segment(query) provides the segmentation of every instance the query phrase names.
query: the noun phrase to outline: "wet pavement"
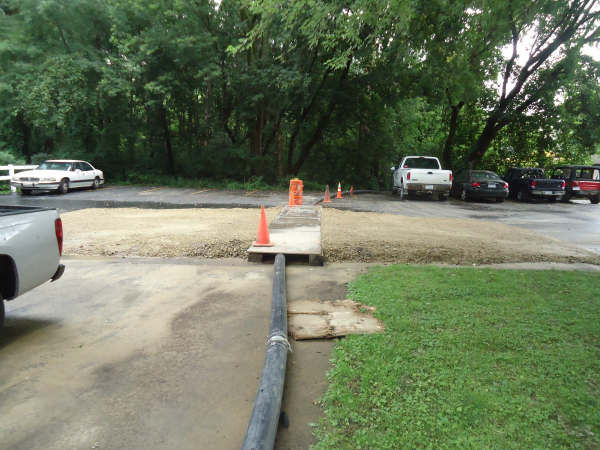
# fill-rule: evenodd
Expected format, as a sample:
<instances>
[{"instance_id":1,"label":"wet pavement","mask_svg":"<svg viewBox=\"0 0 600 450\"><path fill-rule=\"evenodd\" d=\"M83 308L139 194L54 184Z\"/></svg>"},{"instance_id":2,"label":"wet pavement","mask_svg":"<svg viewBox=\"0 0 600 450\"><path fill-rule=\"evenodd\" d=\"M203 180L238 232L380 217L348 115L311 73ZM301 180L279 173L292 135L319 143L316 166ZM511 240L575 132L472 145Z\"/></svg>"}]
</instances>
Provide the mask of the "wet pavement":
<instances>
[{"instance_id":1,"label":"wet pavement","mask_svg":"<svg viewBox=\"0 0 600 450\"><path fill-rule=\"evenodd\" d=\"M238 449L243 439L262 370L270 313L273 266L252 264L238 259L220 260L83 257L64 257L65 275L55 283L47 283L6 304L6 324L0 338L0 448L5 450L122 449ZM323 413L316 402L325 392L332 345L331 340L292 341L288 357L282 407L289 417L289 428L279 429L275 450L305 450L316 442L310 423L318 422ZM332 301L346 298L346 284L369 265L350 263L316 267L293 265L286 267L288 301L312 299Z\"/></svg>"},{"instance_id":2,"label":"wet pavement","mask_svg":"<svg viewBox=\"0 0 600 450\"><path fill-rule=\"evenodd\" d=\"M542 201L521 203L509 200L503 203L484 200L476 200L465 202L453 199L441 202L434 198L421 198L402 200L390 193L347 196L340 200L332 197L332 203L323 206L355 211L376 212L416 217L442 217L491 221L535 231L600 253L600 205L593 205L587 200L573 200L567 204L559 203L552 204ZM184 208L250 208L284 206L288 203L288 193L284 191L238 191L140 186L107 186L96 191L86 190L74 190L63 196L53 193L39 193L26 197L18 193L0 196L0 204L45 206L58 208L60 212L89 208L108 208L131 207L159 209ZM313 193L304 194L304 205L314 204L323 193Z\"/></svg>"},{"instance_id":3,"label":"wet pavement","mask_svg":"<svg viewBox=\"0 0 600 450\"><path fill-rule=\"evenodd\" d=\"M288 202L288 193L284 191L261 191L225 190L180 188L141 186L107 186L95 191L79 189L70 191L66 196L51 192L41 192L26 196L22 196L19 192L0 196L0 204L42 206L55 207L62 211L71 211L88 208L108 208L131 207L161 209L180 208L196 208L200 207L209 208L253 208L279 206L285 206ZM317 199L316 195L306 193L304 197L305 204L311 204Z\"/></svg>"}]
</instances>

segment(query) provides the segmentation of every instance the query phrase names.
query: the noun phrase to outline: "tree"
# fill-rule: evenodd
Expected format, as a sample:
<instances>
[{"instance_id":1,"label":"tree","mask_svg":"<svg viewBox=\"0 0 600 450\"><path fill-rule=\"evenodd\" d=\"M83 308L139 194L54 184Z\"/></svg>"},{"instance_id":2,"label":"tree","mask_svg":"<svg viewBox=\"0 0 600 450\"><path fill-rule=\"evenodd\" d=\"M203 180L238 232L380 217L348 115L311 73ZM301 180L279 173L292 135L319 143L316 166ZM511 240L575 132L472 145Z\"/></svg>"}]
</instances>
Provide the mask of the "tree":
<instances>
[{"instance_id":1,"label":"tree","mask_svg":"<svg viewBox=\"0 0 600 450\"><path fill-rule=\"evenodd\" d=\"M500 97L493 105L485 125L465 162L474 167L480 164L491 143L502 129L525 115L534 111L534 107L544 96L555 93L575 75L583 45L597 42L600 38L598 20L597 2L593 0L573 0L569 2L537 1L519 2L515 0L507 2L506 19L510 27L512 38L512 54L506 63L501 85ZM521 67L518 63L519 46L523 47L522 39L528 35L534 37L527 60ZM511 80L515 85L509 87Z\"/></svg>"}]
</instances>

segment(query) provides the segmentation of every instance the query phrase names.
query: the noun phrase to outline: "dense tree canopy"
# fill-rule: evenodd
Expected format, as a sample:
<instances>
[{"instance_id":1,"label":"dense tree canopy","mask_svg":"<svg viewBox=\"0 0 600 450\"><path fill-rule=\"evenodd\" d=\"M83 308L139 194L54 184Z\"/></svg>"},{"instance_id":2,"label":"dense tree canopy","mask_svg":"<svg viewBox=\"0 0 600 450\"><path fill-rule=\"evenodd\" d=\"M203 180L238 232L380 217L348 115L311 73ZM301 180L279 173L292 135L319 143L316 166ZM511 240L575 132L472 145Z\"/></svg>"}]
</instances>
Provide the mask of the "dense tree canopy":
<instances>
[{"instance_id":1,"label":"dense tree canopy","mask_svg":"<svg viewBox=\"0 0 600 450\"><path fill-rule=\"evenodd\" d=\"M87 158L113 178L134 180L142 174L240 180L259 175L272 184L296 175L321 184L342 180L360 187L379 188L389 184L389 167L406 154L438 155L449 168L472 166L502 171L515 164L550 166L563 162L583 162L596 152L600 142L599 63L585 53L600 40L598 0L394 0L305 1L299 2L224 0L219 3L207 0L0 0L0 162L36 162L48 157Z\"/></svg>"}]
</instances>

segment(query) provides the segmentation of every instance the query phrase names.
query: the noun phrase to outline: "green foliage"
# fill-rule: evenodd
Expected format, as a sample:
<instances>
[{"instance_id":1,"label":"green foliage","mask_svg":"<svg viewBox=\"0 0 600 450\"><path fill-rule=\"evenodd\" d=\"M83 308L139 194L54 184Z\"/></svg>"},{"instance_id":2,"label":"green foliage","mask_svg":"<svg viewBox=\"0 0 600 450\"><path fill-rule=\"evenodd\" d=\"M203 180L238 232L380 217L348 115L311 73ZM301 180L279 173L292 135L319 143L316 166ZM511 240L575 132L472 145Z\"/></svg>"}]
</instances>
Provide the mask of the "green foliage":
<instances>
[{"instance_id":1,"label":"green foliage","mask_svg":"<svg viewBox=\"0 0 600 450\"><path fill-rule=\"evenodd\" d=\"M350 296L356 301L377 307L376 315L385 323L386 330L384 334L348 336L337 342L328 378L331 384L323 400L326 417L318 429L319 442L314 449L399 449L489 448L500 449L527 448L595 448L599 445L600 419L600 321L600 303L597 293L600 274L580 272L515 271L487 269L390 266L374 268L349 285Z\"/></svg>"}]
</instances>

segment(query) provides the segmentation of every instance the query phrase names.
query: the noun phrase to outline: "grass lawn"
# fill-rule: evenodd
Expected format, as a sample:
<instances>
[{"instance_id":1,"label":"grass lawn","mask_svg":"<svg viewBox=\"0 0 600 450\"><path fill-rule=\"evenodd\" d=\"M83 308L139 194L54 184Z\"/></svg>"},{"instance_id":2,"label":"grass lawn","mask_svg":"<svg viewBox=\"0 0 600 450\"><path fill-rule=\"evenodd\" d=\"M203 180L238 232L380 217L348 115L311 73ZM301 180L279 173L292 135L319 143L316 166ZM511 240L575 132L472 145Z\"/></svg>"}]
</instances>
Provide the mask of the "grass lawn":
<instances>
[{"instance_id":1,"label":"grass lawn","mask_svg":"<svg viewBox=\"0 0 600 450\"><path fill-rule=\"evenodd\" d=\"M376 315L386 324L386 332L378 335L349 336L338 341L334 350L333 367L328 375L330 386L322 402L327 416L317 428L318 442L316 449L507 449L600 449L600 273L550 271L518 271L466 268L420 267L397 265L373 268L349 285L350 298L378 308Z\"/></svg>"}]
</instances>

